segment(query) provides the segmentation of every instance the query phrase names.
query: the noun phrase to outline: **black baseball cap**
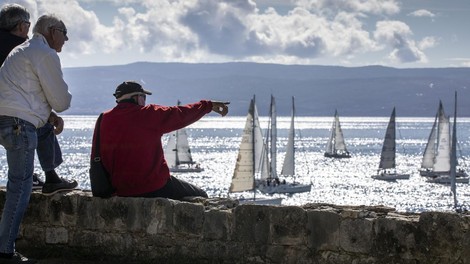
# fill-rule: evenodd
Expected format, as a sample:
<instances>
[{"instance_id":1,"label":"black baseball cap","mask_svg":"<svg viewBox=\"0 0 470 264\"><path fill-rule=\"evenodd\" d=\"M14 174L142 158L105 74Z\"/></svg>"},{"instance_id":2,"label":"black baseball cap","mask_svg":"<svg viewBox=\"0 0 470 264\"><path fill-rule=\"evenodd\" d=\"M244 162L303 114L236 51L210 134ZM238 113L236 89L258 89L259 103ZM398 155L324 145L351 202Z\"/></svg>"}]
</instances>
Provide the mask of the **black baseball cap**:
<instances>
[{"instance_id":1,"label":"black baseball cap","mask_svg":"<svg viewBox=\"0 0 470 264\"><path fill-rule=\"evenodd\" d=\"M117 99L126 94L135 93L142 93L150 95L153 93L151 92L146 90L138 83L134 81L126 81L117 86L115 93L113 94L116 98Z\"/></svg>"}]
</instances>

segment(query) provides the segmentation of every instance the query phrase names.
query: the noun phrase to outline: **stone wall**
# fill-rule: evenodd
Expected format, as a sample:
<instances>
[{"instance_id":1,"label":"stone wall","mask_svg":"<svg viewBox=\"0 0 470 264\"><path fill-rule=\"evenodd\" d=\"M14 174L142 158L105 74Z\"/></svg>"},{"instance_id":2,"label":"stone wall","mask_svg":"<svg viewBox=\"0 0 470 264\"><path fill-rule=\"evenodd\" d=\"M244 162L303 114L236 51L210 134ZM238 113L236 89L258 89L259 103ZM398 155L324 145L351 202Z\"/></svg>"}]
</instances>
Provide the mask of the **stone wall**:
<instances>
[{"instance_id":1,"label":"stone wall","mask_svg":"<svg viewBox=\"0 0 470 264\"><path fill-rule=\"evenodd\" d=\"M470 214L430 212L418 214L404 214L385 207L350 207L321 204L310 204L302 207L283 206L238 205L236 201L225 199L191 199L183 202L159 198L127 198L117 197L106 199L91 197L90 193L78 191L46 197L39 193L32 193L30 205L21 227L21 234L17 242L18 249L35 257L57 257L75 259L115 259L117 264L131 261L137 263L327 263L335 264L349 263L470 263ZM0 207L4 205L5 193L4 189L0 193Z\"/></svg>"}]
</instances>

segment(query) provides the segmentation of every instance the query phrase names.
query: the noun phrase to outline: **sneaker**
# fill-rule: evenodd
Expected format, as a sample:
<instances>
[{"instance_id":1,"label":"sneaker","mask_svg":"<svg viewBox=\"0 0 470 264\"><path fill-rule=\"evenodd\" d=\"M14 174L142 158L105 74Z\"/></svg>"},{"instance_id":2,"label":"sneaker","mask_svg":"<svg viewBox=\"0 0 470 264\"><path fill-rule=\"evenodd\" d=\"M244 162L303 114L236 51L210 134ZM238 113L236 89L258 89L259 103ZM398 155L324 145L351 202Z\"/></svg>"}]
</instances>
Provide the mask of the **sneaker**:
<instances>
[{"instance_id":1,"label":"sneaker","mask_svg":"<svg viewBox=\"0 0 470 264\"><path fill-rule=\"evenodd\" d=\"M30 264L37 263L37 261L26 257L17 252L16 252L11 256L4 257L3 254L0 258L0 263L3 264L10 264L19 263Z\"/></svg>"},{"instance_id":2,"label":"sneaker","mask_svg":"<svg viewBox=\"0 0 470 264\"><path fill-rule=\"evenodd\" d=\"M74 189L78 186L78 184L75 180L71 181L61 178L62 182L58 183L45 183L42 188L42 193L46 195L52 195L58 192L65 191L70 191Z\"/></svg>"},{"instance_id":3,"label":"sneaker","mask_svg":"<svg viewBox=\"0 0 470 264\"><path fill-rule=\"evenodd\" d=\"M39 179L39 174L35 173L33 173L33 185L32 189L35 190L41 189L43 187L44 183L44 182Z\"/></svg>"}]
</instances>

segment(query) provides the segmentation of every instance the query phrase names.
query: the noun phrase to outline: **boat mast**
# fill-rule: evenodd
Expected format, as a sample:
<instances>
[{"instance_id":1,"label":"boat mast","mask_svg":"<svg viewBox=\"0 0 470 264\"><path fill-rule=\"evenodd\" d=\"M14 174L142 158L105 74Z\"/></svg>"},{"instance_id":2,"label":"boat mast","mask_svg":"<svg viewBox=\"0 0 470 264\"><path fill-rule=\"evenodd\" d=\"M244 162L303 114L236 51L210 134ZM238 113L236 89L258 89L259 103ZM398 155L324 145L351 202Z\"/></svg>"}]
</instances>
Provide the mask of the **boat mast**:
<instances>
[{"instance_id":1,"label":"boat mast","mask_svg":"<svg viewBox=\"0 0 470 264\"><path fill-rule=\"evenodd\" d=\"M277 164L276 159L277 161L277 149L276 145L277 141L277 115L275 102L275 98L271 94L271 100L270 115L271 119L270 140L270 158L271 156L270 165L270 171L268 179L269 178L277 178L277 174L276 170Z\"/></svg>"},{"instance_id":2,"label":"boat mast","mask_svg":"<svg viewBox=\"0 0 470 264\"><path fill-rule=\"evenodd\" d=\"M255 126L256 122L255 117L255 95L253 95L252 104L251 102L249 111L252 117L252 132L251 130L252 136L252 174L253 172L252 180L253 199L256 200L256 192L255 188L256 184L255 182L256 166L256 140L256 136L255 132L256 128Z\"/></svg>"},{"instance_id":3,"label":"boat mast","mask_svg":"<svg viewBox=\"0 0 470 264\"><path fill-rule=\"evenodd\" d=\"M451 192L453 193L454 205L454 209L458 210L457 206L458 204L456 192L456 171L457 161L456 152L457 134L456 125L457 125L456 121L457 113L457 92L455 92L454 112L454 116L452 136L451 159L451 167L450 171L451 185Z\"/></svg>"}]
</instances>

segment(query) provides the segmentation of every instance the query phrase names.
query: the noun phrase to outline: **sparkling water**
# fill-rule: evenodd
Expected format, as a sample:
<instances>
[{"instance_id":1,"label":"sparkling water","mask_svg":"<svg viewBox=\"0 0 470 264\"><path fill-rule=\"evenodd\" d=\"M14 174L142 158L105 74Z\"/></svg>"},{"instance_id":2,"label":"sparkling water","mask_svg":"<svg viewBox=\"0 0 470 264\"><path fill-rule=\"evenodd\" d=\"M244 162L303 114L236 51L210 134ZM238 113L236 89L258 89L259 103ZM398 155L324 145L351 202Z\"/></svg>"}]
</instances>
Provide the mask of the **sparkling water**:
<instances>
[{"instance_id":1,"label":"sparkling water","mask_svg":"<svg viewBox=\"0 0 470 264\"><path fill-rule=\"evenodd\" d=\"M286 205L302 205L308 203L327 203L343 205L383 205L393 207L402 212L453 211L453 198L449 185L429 183L418 173L423 153L434 118L397 118L397 172L411 174L410 179L393 182L375 180L370 177L377 172L385 130L390 117L339 117L348 149L353 156L349 159L331 159L323 156L334 117L296 117L296 181L303 183L313 183L311 192L288 195L278 194L273 195L284 198L282 203ZM202 187L212 197L226 197L233 173L246 117L221 117L210 115L188 127L189 141L194 160L199 163L205 170L199 173L183 173L174 175ZM59 139L65 161L56 171L63 177L77 180L81 189L91 189L88 174L93 129L97 116L64 116L65 128ZM458 123L458 149L459 163L466 171L470 170L467 160L470 154L470 118L459 118ZM278 139L277 146L278 154L277 167L281 170L290 122L290 117L278 117ZM457 197L459 204L465 208L470 208L470 185L458 183L457 188ZM0 184L5 186L7 179L7 168L5 150L0 147ZM267 117L261 117L261 127L268 127ZM43 174L36 159L35 171ZM244 196L253 196L248 191Z\"/></svg>"}]
</instances>

